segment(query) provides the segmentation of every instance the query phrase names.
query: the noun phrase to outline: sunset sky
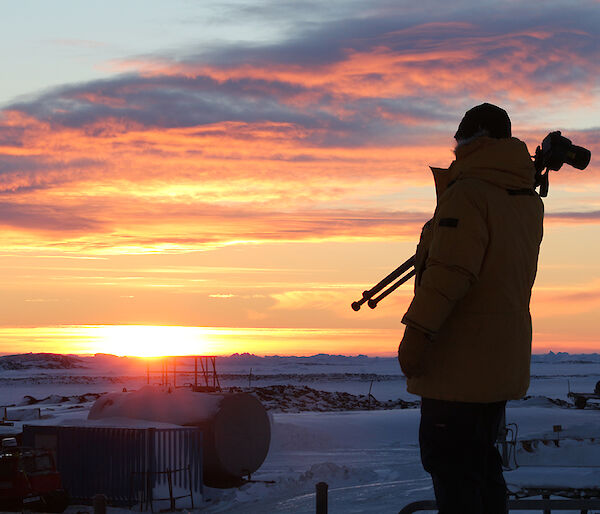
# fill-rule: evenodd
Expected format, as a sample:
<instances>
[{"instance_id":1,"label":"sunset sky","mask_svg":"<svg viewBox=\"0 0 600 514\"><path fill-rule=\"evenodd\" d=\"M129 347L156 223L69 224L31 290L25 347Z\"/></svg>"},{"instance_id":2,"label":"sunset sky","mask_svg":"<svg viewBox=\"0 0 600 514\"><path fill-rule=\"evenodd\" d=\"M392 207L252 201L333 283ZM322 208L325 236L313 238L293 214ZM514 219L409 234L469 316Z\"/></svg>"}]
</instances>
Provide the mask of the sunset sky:
<instances>
[{"instance_id":1,"label":"sunset sky","mask_svg":"<svg viewBox=\"0 0 600 514\"><path fill-rule=\"evenodd\" d=\"M526 142L531 153L547 133L555 130L592 151L592 163L583 173L568 167L552 174L538 277L533 295L534 351L600 352L600 41L600 1L351 1L260 1L108 0L101 2L24 0L5 4L0 42L3 49L0 88L0 219L3 243L0 252L0 353L35 352L150 354L297 354L328 353L394 355L402 333L401 318L413 293L411 282L372 310L351 311L350 302L413 254L422 224L431 217L436 202L428 165L447 167L453 158L453 134L466 109L487 100L505 108L512 118L513 134Z\"/></svg>"}]
</instances>

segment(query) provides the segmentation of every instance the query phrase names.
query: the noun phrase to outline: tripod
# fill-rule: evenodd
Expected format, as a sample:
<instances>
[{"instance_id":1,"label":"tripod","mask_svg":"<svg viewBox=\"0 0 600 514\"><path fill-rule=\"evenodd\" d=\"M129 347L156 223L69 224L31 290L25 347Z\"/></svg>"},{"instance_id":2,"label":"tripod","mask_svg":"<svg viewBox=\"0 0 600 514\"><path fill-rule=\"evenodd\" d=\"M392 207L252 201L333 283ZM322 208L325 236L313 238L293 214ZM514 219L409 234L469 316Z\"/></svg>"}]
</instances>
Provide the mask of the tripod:
<instances>
[{"instance_id":1,"label":"tripod","mask_svg":"<svg viewBox=\"0 0 600 514\"><path fill-rule=\"evenodd\" d=\"M354 311L358 311L365 302L373 310L380 301L416 274L414 267L415 261L415 256L413 255L391 273L370 289L362 293L362 299L352 303L351 306ZM389 284L390 286L384 290Z\"/></svg>"}]
</instances>

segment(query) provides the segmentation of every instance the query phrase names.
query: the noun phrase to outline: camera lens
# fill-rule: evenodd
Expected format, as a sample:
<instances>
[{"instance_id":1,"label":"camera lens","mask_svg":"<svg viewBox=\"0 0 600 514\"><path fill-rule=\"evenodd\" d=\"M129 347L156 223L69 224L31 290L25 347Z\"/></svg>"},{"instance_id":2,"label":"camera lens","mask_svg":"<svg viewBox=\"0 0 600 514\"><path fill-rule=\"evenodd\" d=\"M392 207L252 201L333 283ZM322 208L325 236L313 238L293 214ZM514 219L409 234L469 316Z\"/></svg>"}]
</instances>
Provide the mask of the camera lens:
<instances>
[{"instance_id":1,"label":"camera lens","mask_svg":"<svg viewBox=\"0 0 600 514\"><path fill-rule=\"evenodd\" d=\"M585 169L588 165L590 161L591 157L591 152L587 149L581 146L571 145L569 149L565 153L565 162L570 165L577 169L581 170Z\"/></svg>"}]
</instances>

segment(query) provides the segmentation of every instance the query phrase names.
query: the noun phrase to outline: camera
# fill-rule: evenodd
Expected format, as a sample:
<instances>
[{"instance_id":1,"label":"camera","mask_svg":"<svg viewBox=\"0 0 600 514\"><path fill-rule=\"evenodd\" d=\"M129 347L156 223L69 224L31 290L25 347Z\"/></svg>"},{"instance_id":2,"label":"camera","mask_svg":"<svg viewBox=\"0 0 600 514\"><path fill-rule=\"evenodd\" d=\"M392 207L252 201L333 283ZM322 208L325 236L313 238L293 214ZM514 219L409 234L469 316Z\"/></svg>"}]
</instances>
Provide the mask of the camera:
<instances>
[{"instance_id":1,"label":"camera","mask_svg":"<svg viewBox=\"0 0 600 514\"><path fill-rule=\"evenodd\" d=\"M561 135L561 131L556 131L548 134L537 148L534 158L534 164L536 171L536 186L540 186L540 196L546 197L548 192L548 170L558 171L564 163L568 164L579 170L585 169L589 164L591 157L591 152L587 149L583 147L574 145L570 140Z\"/></svg>"}]
</instances>

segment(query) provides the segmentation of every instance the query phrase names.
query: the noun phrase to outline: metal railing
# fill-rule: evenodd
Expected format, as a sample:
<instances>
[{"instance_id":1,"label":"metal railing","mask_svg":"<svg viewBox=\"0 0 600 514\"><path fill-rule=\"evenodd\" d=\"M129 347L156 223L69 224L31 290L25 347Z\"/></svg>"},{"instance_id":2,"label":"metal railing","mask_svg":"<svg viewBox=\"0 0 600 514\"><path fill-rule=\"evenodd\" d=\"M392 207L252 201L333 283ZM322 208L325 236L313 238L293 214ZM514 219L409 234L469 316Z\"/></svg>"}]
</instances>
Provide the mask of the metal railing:
<instances>
[{"instance_id":1,"label":"metal railing","mask_svg":"<svg viewBox=\"0 0 600 514\"><path fill-rule=\"evenodd\" d=\"M509 500L508 505L510 511L537 510L541 511L545 514L554 511L580 510L581 514L587 514L590 509L600 509L600 499L569 499L561 500L543 499L539 500L531 499L521 499L519 500ZM437 505L435 501L431 500L417 501L405 506L398 514L410 514L421 511L426 511L437 510Z\"/></svg>"},{"instance_id":2,"label":"metal railing","mask_svg":"<svg viewBox=\"0 0 600 514\"><path fill-rule=\"evenodd\" d=\"M190 466L186 466L178 469L172 469L168 468L164 471L148 472L150 471L133 472L131 479L131 497L135 499L135 503L139 505L140 511L149 509L155 513L154 506L155 502L163 502L168 501L169 505L168 509L160 509L160 512L181 510L176 506L177 500L189 498L191 509L194 509L194 496L192 486L192 478ZM167 490L168 496L162 497L156 497L152 494L153 490L152 486L145 487L146 485L160 483L160 477L165 477L167 482L168 489ZM181 475L187 475L188 479L187 489L183 489L176 493L173 487L177 485L177 477ZM180 479L179 483L180 487L183 482Z\"/></svg>"}]
</instances>

